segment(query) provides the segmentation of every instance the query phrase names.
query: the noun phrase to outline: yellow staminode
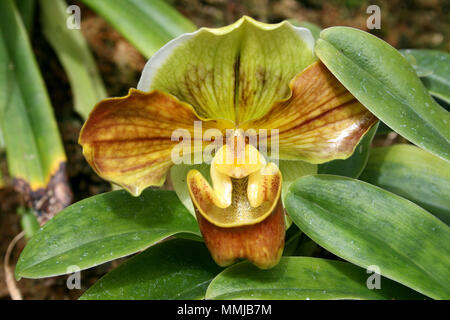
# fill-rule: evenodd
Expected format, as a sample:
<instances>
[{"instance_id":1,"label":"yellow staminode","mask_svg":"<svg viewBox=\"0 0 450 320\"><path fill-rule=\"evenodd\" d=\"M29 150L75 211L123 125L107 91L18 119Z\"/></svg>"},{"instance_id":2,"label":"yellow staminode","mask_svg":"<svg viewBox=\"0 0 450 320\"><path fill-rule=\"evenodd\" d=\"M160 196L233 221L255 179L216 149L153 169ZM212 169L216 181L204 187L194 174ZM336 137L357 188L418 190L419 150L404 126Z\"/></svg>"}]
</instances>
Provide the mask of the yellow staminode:
<instances>
[{"instance_id":1,"label":"yellow staminode","mask_svg":"<svg viewBox=\"0 0 450 320\"><path fill-rule=\"evenodd\" d=\"M214 225L222 227L234 227L255 224L265 219L273 210L279 198L281 189L281 174L274 163L267 164L263 156L256 148L249 144L241 145L237 144L233 145L228 144L219 149L212 162L210 171L213 187L211 187L204 177L197 170L191 170L188 175L188 188L195 207L202 216Z\"/></svg>"},{"instance_id":2,"label":"yellow staminode","mask_svg":"<svg viewBox=\"0 0 450 320\"><path fill-rule=\"evenodd\" d=\"M266 166L266 162L263 156L259 153L257 149L249 144L240 146L239 143L233 146L228 144L219 149L212 162L210 172L214 190L218 201L216 205L222 208L228 207L231 203L232 199L232 179L240 179L255 176L260 176L259 171ZM257 203L252 199L249 200L253 207L258 206L252 204ZM247 190L256 189L249 184ZM254 196L254 192L248 192L253 196ZM254 177L251 181L255 181Z\"/></svg>"}]
</instances>

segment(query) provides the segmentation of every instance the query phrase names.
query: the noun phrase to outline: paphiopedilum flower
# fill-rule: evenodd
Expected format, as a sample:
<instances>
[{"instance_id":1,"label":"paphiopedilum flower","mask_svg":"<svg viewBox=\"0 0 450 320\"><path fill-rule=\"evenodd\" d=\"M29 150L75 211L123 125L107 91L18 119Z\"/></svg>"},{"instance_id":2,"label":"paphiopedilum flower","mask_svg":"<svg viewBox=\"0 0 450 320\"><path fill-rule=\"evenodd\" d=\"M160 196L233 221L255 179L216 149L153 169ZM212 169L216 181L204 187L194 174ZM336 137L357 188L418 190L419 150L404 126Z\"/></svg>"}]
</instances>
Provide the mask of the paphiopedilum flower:
<instances>
[{"instance_id":1,"label":"paphiopedilum flower","mask_svg":"<svg viewBox=\"0 0 450 320\"><path fill-rule=\"evenodd\" d=\"M101 177L121 186L137 197L145 187L162 185L170 168L174 165L174 158L197 161L206 149L212 154L210 169L211 185L199 171L191 170L185 177L202 235L214 259L219 265L226 266L243 257L261 268L269 268L277 264L283 251L285 232L285 214L281 200L282 174L276 164L277 159L298 160L316 164L349 157L364 134L376 123L377 119L352 96L314 55L314 39L307 29L294 27L287 22L276 24L263 24L246 16L232 25L218 29L202 28L193 33L182 35L162 48L147 62L137 89L130 89L128 96L103 100L94 108L82 130L79 141L88 162ZM205 134L198 132L198 123ZM270 157L264 151L271 148Z\"/></svg>"}]
</instances>

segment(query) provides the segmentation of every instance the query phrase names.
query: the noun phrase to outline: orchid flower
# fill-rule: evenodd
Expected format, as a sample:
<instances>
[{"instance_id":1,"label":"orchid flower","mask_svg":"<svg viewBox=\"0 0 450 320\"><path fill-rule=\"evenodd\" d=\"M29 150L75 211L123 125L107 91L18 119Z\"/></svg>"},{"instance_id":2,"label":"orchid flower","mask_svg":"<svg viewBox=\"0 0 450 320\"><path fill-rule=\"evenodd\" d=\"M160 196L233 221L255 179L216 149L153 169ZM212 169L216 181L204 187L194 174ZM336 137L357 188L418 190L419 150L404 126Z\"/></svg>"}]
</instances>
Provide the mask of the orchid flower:
<instances>
[{"instance_id":1,"label":"orchid flower","mask_svg":"<svg viewBox=\"0 0 450 320\"><path fill-rule=\"evenodd\" d=\"M265 24L244 16L234 24L221 28L202 28L193 33L185 34L171 41L158 51L146 64L137 88L131 89L126 97L105 99L95 106L81 132L79 142L82 146L84 156L95 171L103 178L128 190L132 195L137 196L148 186L159 187L163 185L169 170L182 159L186 163L200 163L205 161L209 164L209 178L196 170L189 171L185 180L203 238L214 260L221 266L227 266L244 257L263 270L277 265L283 251L285 234L285 213L282 202L281 190L286 173L282 172L277 164L279 160L292 160L318 164L351 156L357 144L378 119L354 98L314 54L314 39L307 29L292 26L289 22ZM206 153L211 155L207 162L202 156ZM198 133L199 124L203 134Z\"/></svg>"}]
</instances>

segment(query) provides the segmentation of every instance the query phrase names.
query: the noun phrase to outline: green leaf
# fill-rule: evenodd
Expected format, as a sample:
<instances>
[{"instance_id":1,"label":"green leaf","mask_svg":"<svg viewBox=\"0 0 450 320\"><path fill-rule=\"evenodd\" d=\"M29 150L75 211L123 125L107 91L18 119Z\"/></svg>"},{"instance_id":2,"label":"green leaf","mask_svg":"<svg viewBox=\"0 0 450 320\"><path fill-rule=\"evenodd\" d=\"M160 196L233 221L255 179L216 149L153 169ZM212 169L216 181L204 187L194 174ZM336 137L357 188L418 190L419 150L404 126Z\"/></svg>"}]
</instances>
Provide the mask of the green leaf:
<instances>
[{"instance_id":1,"label":"green leaf","mask_svg":"<svg viewBox=\"0 0 450 320\"><path fill-rule=\"evenodd\" d=\"M21 217L20 224L22 229L25 233L25 237L27 240L31 238L39 229L40 225L37 219L36 215L32 209L21 207L19 207L18 212L18 213Z\"/></svg>"},{"instance_id":2,"label":"green leaf","mask_svg":"<svg viewBox=\"0 0 450 320\"><path fill-rule=\"evenodd\" d=\"M285 244L283 252L283 256L293 256L300 242L301 236L302 238L302 233L298 228L297 226L293 225L286 231L285 240ZM292 221L289 222L292 224Z\"/></svg>"},{"instance_id":3,"label":"green leaf","mask_svg":"<svg viewBox=\"0 0 450 320\"><path fill-rule=\"evenodd\" d=\"M305 299L404 299L419 298L418 294L394 282L384 278L380 279L381 289L368 290L367 279L371 276L365 270L349 263L308 257L283 257L277 266L269 270L260 270L248 262L240 263L228 268L217 276L211 283L206 294L207 299Z\"/></svg>"},{"instance_id":4,"label":"green leaf","mask_svg":"<svg viewBox=\"0 0 450 320\"><path fill-rule=\"evenodd\" d=\"M126 38L145 56L149 58L167 42L176 37L184 33L191 32L196 29L195 25L163 1L159 0L136 0L120 1L98 0L81 0L87 5L99 14L121 33Z\"/></svg>"},{"instance_id":5,"label":"green leaf","mask_svg":"<svg viewBox=\"0 0 450 320\"><path fill-rule=\"evenodd\" d=\"M174 192L170 191L148 189L138 198L133 197L123 190L105 193L78 202L65 209L48 222L44 226L29 242L23 251L16 267L16 277L39 278L65 274L69 266L75 265L82 269L89 268L108 261L134 253L148 247L161 240L177 233L189 233L199 235L197 223L178 200Z\"/></svg>"},{"instance_id":6,"label":"green leaf","mask_svg":"<svg viewBox=\"0 0 450 320\"><path fill-rule=\"evenodd\" d=\"M210 282L222 269L215 264L203 243L185 240L170 240L152 247L130 259L102 278L93 286L85 292L80 299L85 300L137 300L160 299L203 299L207 288Z\"/></svg>"},{"instance_id":7,"label":"green leaf","mask_svg":"<svg viewBox=\"0 0 450 320\"><path fill-rule=\"evenodd\" d=\"M52 0L54 1L40 0L41 14L41 21L44 34L56 53L67 74L72 90L75 110L79 112L85 120L93 108L99 101L105 98L107 94L95 63L94 59L84 38L80 30L67 28L67 20L68 16L66 12L67 4L62 0Z\"/></svg>"},{"instance_id":8,"label":"green leaf","mask_svg":"<svg viewBox=\"0 0 450 320\"><path fill-rule=\"evenodd\" d=\"M450 103L450 53L435 50L419 49L405 49L407 50L399 50L411 64L421 78L422 82L431 94L443 100L448 103Z\"/></svg>"},{"instance_id":9,"label":"green leaf","mask_svg":"<svg viewBox=\"0 0 450 320\"><path fill-rule=\"evenodd\" d=\"M4 140L3 133L1 125L2 125L1 122L3 121L0 121L0 153L3 153L5 149L5 144ZM1 111L1 106L0 105L0 109ZM0 113L0 118L1 116L1 112Z\"/></svg>"},{"instance_id":10,"label":"green leaf","mask_svg":"<svg viewBox=\"0 0 450 320\"><path fill-rule=\"evenodd\" d=\"M368 164L360 179L381 187L412 201L426 209L448 224L450 224L450 179L450 164L433 155L414 146L405 144L372 149Z\"/></svg>"},{"instance_id":11,"label":"green leaf","mask_svg":"<svg viewBox=\"0 0 450 320\"><path fill-rule=\"evenodd\" d=\"M314 254L319 248L317 244L312 240L304 234L302 234L302 238L298 247L296 250L293 255L296 256L303 256L312 257Z\"/></svg>"},{"instance_id":12,"label":"green leaf","mask_svg":"<svg viewBox=\"0 0 450 320\"><path fill-rule=\"evenodd\" d=\"M3 153L5 149L5 144L3 131L2 126L3 128L3 122L2 120L4 115L4 111L7 104L8 98L8 65L5 63L0 63L0 154L4 154ZM0 28L0 61L8 61L8 58L5 44L3 40L2 31ZM0 170L0 188L3 188L5 186L5 182L2 170Z\"/></svg>"},{"instance_id":13,"label":"green leaf","mask_svg":"<svg viewBox=\"0 0 450 320\"><path fill-rule=\"evenodd\" d=\"M292 185L286 197L286 208L293 221L301 230L322 247L340 257L364 268L374 265L379 266L380 274L405 285L423 294L436 299L450 299L450 289L447 282L450 277L450 229L441 221L423 209L409 201L375 186L354 179L328 175L315 175L301 178Z\"/></svg>"},{"instance_id":14,"label":"green leaf","mask_svg":"<svg viewBox=\"0 0 450 320\"><path fill-rule=\"evenodd\" d=\"M0 1L0 32L2 36L0 42L1 69L7 71L0 78L0 87L6 90L0 101L3 106L0 111L0 125L4 135L9 172L15 180L16 188L20 190L36 209L39 209L40 195L53 192L55 194L53 189L59 187L61 198L53 198L58 205L66 206L70 199L67 188L64 169L66 158L48 94L30 44L25 27L12 0Z\"/></svg>"},{"instance_id":15,"label":"green leaf","mask_svg":"<svg viewBox=\"0 0 450 320\"><path fill-rule=\"evenodd\" d=\"M6 46L3 40L3 33L1 29L0 30L0 151L4 152L5 146L4 136L2 126L3 128L3 122L4 112L8 102L9 96L9 81L8 76L9 78L8 63L1 63L3 61L9 61L9 57L6 48Z\"/></svg>"},{"instance_id":16,"label":"green leaf","mask_svg":"<svg viewBox=\"0 0 450 320\"><path fill-rule=\"evenodd\" d=\"M344 160L336 160L325 163L318 166L318 174L331 174L345 176L357 179L366 166L369 155L370 146L372 142L374 136L377 131L379 122L372 127L369 131L363 138L356 147L353 155L348 158Z\"/></svg>"},{"instance_id":17,"label":"green leaf","mask_svg":"<svg viewBox=\"0 0 450 320\"><path fill-rule=\"evenodd\" d=\"M322 31L319 39L316 43L315 52L321 60L338 79L361 103L381 120L398 133L410 141L450 162L450 116L448 112L438 105L430 95L407 60L395 49L385 42L370 34L356 29L345 27L332 27Z\"/></svg>"}]
</instances>

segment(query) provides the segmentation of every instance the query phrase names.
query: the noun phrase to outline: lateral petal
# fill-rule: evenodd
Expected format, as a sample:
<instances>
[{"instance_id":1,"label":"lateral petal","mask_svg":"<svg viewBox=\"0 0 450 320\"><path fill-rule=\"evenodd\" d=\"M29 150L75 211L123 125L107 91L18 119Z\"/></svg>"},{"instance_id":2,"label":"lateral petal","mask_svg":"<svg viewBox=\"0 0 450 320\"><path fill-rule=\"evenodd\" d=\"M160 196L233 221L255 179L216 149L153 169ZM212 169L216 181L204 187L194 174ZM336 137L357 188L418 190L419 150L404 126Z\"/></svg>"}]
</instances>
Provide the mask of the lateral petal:
<instances>
[{"instance_id":1,"label":"lateral petal","mask_svg":"<svg viewBox=\"0 0 450 320\"><path fill-rule=\"evenodd\" d=\"M83 148L83 153L86 159L95 171L103 178L123 187L136 196L140 194L145 187L152 186L159 186L164 183L167 172L173 164L172 159L172 152L177 145L184 143L185 149L180 149L180 153L190 158L192 153L202 151L203 145L200 136L198 142L194 142L194 123L199 120L192 107L179 101L170 95L159 91L145 93L135 89L131 89L126 97L105 99L96 106L81 130L79 141ZM221 128L222 124L215 121L203 122L203 128ZM180 141L171 139L173 132ZM176 132L185 135L180 138ZM183 139L190 138L188 142Z\"/></svg>"},{"instance_id":2,"label":"lateral petal","mask_svg":"<svg viewBox=\"0 0 450 320\"><path fill-rule=\"evenodd\" d=\"M268 129L268 141L262 142L272 146L274 140L278 142L278 159L301 160L316 164L349 157L360 140L369 129L379 120L351 95L345 88L328 70L320 61L314 63L292 80L290 86L292 90L291 98L275 103L270 111L263 117L257 120L248 122L240 126L245 130L250 129ZM277 158L272 153L271 158ZM274 133L273 129L279 130Z\"/></svg>"}]
</instances>

